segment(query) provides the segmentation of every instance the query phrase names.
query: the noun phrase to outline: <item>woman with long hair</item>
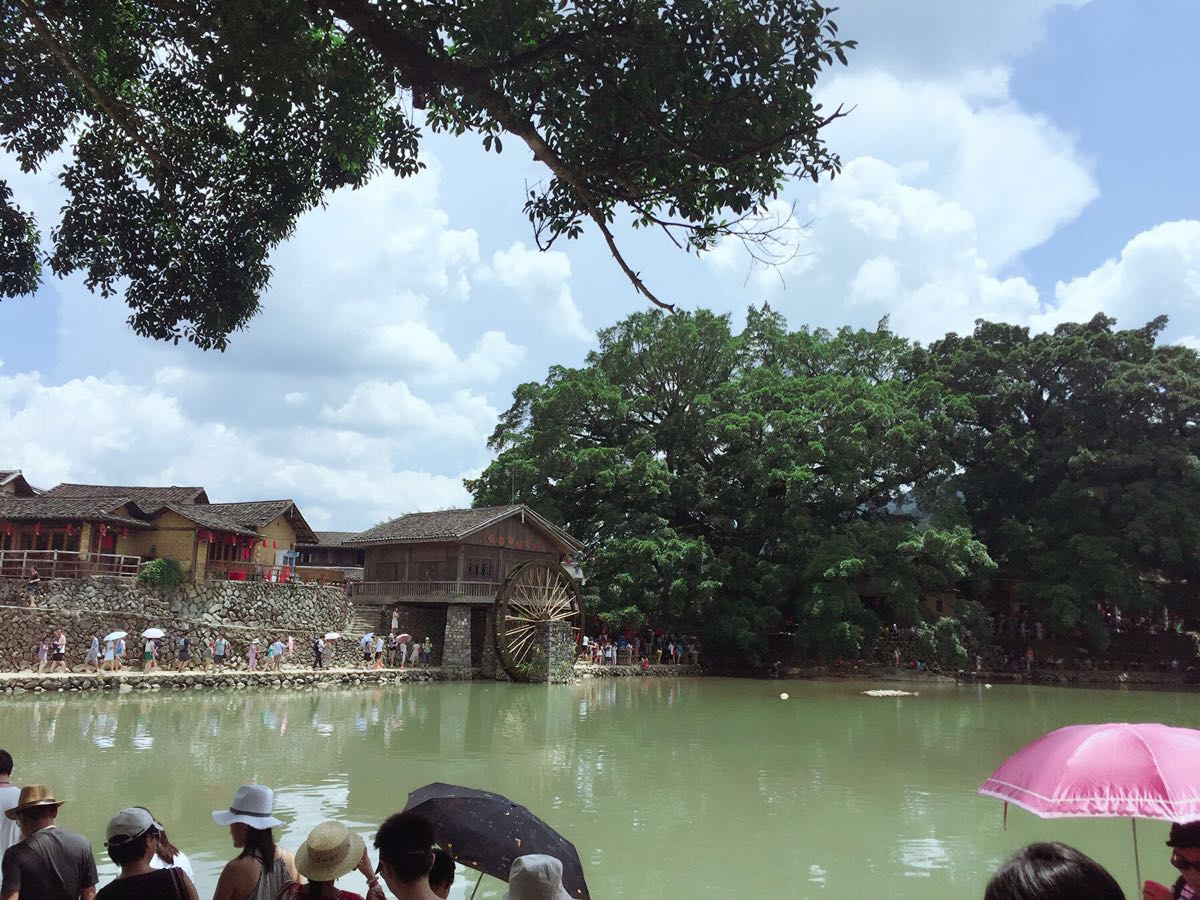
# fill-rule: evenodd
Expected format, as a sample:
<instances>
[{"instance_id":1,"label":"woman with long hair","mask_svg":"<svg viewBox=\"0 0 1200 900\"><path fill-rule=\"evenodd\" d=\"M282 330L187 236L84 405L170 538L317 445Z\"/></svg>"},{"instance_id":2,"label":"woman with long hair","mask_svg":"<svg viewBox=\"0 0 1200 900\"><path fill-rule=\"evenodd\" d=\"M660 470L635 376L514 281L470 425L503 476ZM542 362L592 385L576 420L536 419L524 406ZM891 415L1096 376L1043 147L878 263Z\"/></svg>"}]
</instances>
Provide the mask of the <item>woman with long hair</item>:
<instances>
[{"instance_id":1,"label":"woman with long hair","mask_svg":"<svg viewBox=\"0 0 1200 900\"><path fill-rule=\"evenodd\" d=\"M273 791L265 785L250 784L238 787L229 809L213 811L214 821L229 828L233 845L242 852L227 864L219 877L213 900L274 900L287 883L301 881L292 853L276 846L272 829L284 823L272 816L274 798Z\"/></svg>"},{"instance_id":2,"label":"woman with long hair","mask_svg":"<svg viewBox=\"0 0 1200 900\"><path fill-rule=\"evenodd\" d=\"M357 870L366 878L369 887L365 900L385 900L381 885L374 873L363 840L337 821L325 821L315 827L296 853L296 869L309 881L305 886L294 883L286 887L281 897L299 900L364 900L360 894L336 888L336 878Z\"/></svg>"},{"instance_id":3,"label":"woman with long hair","mask_svg":"<svg viewBox=\"0 0 1200 900\"><path fill-rule=\"evenodd\" d=\"M157 837L157 844L155 852L149 863L151 869L177 868L186 874L191 881L195 884L195 877L188 857L169 840L163 825L155 819L154 826ZM137 807L145 812L153 818L153 814L144 807Z\"/></svg>"},{"instance_id":4,"label":"woman with long hair","mask_svg":"<svg viewBox=\"0 0 1200 900\"><path fill-rule=\"evenodd\" d=\"M95 895L103 900L198 900L197 892L191 879L178 868L156 869L150 864L157 852L160 839L158 824L145 808L133 807L121 811L110 822L106 831L106 845L110 858L120 867L120 875Z\"/></svg>"}]
</instances>

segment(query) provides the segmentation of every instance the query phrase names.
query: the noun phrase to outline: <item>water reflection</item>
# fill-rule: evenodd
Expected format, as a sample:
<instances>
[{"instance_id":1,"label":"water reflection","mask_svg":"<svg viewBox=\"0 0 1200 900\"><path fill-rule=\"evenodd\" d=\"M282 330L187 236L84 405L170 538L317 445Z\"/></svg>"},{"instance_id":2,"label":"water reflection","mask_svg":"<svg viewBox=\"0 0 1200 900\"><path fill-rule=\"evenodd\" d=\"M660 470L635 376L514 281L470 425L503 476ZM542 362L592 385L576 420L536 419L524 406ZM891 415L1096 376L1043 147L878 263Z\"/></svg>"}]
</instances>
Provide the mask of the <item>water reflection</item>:
<instances>
[{"instance_id":1,"label":"water reflection","mask_svg":"<svg viewBox=\"0 0 1200 900\"><path fill-rule=\"evenodd\" d=\"M192 857L204 896L234 849L208 812L226 805L236 785L253 778L276 787L283 844L294 848L321 818L338 818L367 837L384 817L402 806L409 790L435 780L496 789L529 806L575 841L597 897L759 896L778 897L873 894L884 884L893 898L979 897L988 872L1011 850L1033 839L1056 838L1075 843L1130 881L1126 830L1105 822L1043 821L1015 812L1004 832L999 805L973 794L986 772L1021 743L1054 727L1078 721L1153 719L1196 727L1199 717L1188 695L1017 688L950 687L923 691L921 698L863 699L854 684L789 684L790 702L779 701L779 683L613 679L553 689L497 684L408 685L352 691L181 693L115 696L70 695L0 700L1 744L15 753L17 781L45 781L69 799L62 822L99 842L107 817L125 804L146 804L167 824L174 841ZM485 884L479 897L500 897L499 887ZM454 897L466 896L474 880L456 887ZM1154 824L1145 839L1158 840Z\"/></svg>"}]
</instances>

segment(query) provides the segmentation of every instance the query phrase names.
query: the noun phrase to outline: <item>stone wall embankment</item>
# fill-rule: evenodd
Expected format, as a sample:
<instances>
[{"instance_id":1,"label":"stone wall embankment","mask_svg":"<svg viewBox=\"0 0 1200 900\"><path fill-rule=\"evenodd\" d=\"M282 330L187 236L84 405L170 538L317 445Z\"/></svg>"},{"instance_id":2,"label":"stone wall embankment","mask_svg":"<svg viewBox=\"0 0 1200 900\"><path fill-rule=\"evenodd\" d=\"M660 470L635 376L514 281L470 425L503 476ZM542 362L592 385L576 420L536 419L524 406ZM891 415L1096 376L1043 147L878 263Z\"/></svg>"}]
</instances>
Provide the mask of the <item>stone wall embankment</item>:
<instances>
[{"instance_id":1,"label":"stone wall embankment","mask_svg":"<svg viewBox=\"0 0 1200 900\"><path fill-rule=\"evenodd\" d=\"M260 664L271 640L293 638L298 658L311 658L311 643L318 634L342 630L350 619L351 604L340 585L294 584L219 581L191 583L170 589L146 588L120 579L97 578L82 580L57 579L43 582L36 596L30 598L18 582L0 582L0 611L5 627L0 630L0 670L18 670L36 665L36 651L39 640L61 628L68 639L67 663L74 669L82 664L92 634L102 638L111 631L127 631L127 662L141 659L142 647L141 632L152 625L167 631L159 661L162 666L175 665L175 639L186 631L193 642L193 659L198 658L201 642L220 636L228 641L230 662L244 666L248 647L254 639L260 644ZM356 647L350 638L334 644L333 664L352 661Z\"/></svg>"},{"instance_id":2,"label":"stone wall embankment","mask_svg":"<svg viewBox=\"0 0 1200 900\"><path fill-rule=\"evenodd\" d=\"M644 670L638 665L603 665L576 663L574 667L574 676L582 678L602 678L639 676L660 677L696 677L704 674L701 666L688 664L674 665L665 664L651 665Z\"/></svg>"},{"instance_id":3,"label":"stone wall embankment","mask_svg":"<svg viewBox=\"0 0 1200 900\"><path fill-rule=\"evenodd\" d=\"M235 690L252 689L301 689L334 686L388 686L449 680L467 680L475 674L469 670L446 671L431 669L397 671L393 670L367 671L341 670L308 671L289 669L279 672L214 671L158 672L144 675L138 672L58 675L12 674L0 676L0 694L46 693L99 691L138 692L213 689Z\"/></svg>"}]
</instances>

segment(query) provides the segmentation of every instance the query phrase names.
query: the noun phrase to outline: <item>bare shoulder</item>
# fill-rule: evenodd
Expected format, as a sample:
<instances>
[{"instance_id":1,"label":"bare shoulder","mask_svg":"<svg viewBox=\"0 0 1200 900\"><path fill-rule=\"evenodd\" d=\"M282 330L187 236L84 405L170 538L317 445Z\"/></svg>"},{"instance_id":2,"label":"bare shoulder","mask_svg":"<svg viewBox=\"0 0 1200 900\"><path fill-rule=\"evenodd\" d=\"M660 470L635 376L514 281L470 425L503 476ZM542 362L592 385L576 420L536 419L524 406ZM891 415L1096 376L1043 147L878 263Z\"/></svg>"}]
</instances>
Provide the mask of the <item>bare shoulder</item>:
<instances>
[{"instance_id":1,"label":"bare shoulder","mask_svg":"<svg viewBox=\"0 0 1200 900\"><path fill-rule=\"evenodd\" d=\"M294 856L293 852L280 847L277 847L277 857L283 860L290 880L302 884L305 880L299 874L296 868Z\"/></svg>"},{"instance_id":2,"label":"bare shoulder","mask_svg":"<svg viewBox=\"0 0 1200 900\"><path fill-rule=\"evenodd\" d=\"M260 867L257 861L249 857L240 857L227 863L221 873L214 896L214 900L231 900L245 896L254 889L258 882L260 874Z\"/></svg>"}]
</instances>

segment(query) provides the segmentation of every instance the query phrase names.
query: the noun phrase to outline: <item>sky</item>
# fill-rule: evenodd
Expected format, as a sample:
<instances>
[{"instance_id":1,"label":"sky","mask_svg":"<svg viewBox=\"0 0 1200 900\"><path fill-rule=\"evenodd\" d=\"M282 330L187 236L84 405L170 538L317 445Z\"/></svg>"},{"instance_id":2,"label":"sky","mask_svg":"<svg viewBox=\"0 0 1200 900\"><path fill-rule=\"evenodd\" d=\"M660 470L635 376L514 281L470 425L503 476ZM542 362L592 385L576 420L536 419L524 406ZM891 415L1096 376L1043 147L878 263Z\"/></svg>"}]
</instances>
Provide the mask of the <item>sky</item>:
<instances>
[{"instance_id":1,"label":"sky","mask_svg":"<svg viewBox=\"0 0 1200 900\"><path fill-rule=\"evenodd\" d=\"M513 140L500 156L483 152L474 139L430 135L423 144L428 171L405 181L382 175L361 191L340 193L302 219L293 238L273 255L274 277L259 316L221 353L151 341L130 332L121 298L100 299L74 278L48 280L34 297L0 301L0 468L21 468L36 486L72 482L203 485L215 502L291 497L316 529L357 530L406 512L470 504L462 479L479 473L492 457L485 443L518 384L543 379L550 365L581 365L599 330L646 306L623 278L595 233L540 254L521 211L525 187L545 174ZM847 104L854 112L827 128L826 139L843 160L843 174L830 182L793 184L780 201L803 222L795 257L775 270L753 265L744 248L732 241L699 258L683 254L651 232L617 231L627 256L658 295L684 309L713 308L741 320L747 307L769 301L795 327L873 326L886 315L895 330L921 343L970 330L978 317L1043 329L1105 313L1134 328L1162 313L1171 318L1164 340L1200 347L1200 176L1193 159L1200 132L1191 93L1200 73L1192 38L1200 28L1200 5L1191 0L1012 0L1000 4L948 0L846 0L838 16L842 36L860 41L847 68L830 71L817 88L825 105ZM62 203L53 168L26 177L0 152L0 173L47 230Z\"/></svg>"}]
</instances>

